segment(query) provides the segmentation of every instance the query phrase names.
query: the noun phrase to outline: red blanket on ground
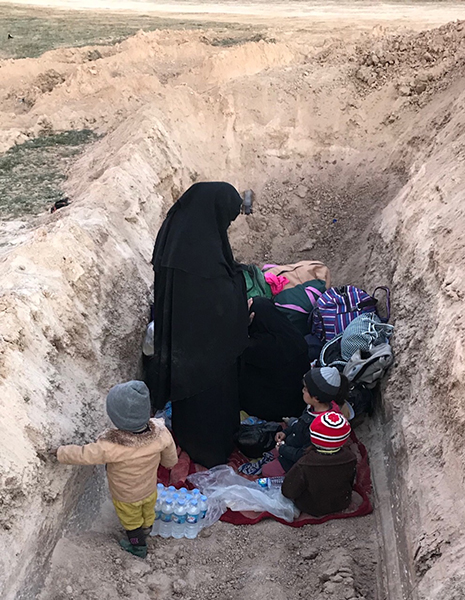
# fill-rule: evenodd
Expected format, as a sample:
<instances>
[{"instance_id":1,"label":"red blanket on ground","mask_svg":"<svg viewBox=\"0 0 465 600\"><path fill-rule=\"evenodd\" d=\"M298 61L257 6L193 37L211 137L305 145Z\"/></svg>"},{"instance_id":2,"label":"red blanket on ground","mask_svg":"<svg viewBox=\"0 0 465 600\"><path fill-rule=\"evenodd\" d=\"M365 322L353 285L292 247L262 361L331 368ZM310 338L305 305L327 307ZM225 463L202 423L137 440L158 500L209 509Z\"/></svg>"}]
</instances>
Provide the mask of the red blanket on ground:
<instances>
[{"instance_id":1,"label":"red blanket on ground","mask_svg":"<svg viewBox=\"0 0 465 600\"><path fill-rule=\"evenodd\" d=\"M371 491L371 477L366 448L358 439L352 430L350 441L350 448L357 457L357 473L351 505L344 511L320 517L316 517L303 513L293 522L289 523L266 512L259 513L255 512L235 512L228 509L222 516L220 520L238 525L247 524L255 524L265 518L272 518L281 523L294 527L300 527L307 524L319 524L329 520L355 517L370 514L373 509L370 499ZM166 486L173 485L178 488L186 485L186 476L207 469L191 461L187 453L178 449L179 460L177 465L170 471L162 467L158 468L158 480ZM228 464L236 471L240 465L249 460L237 450L230 456ZM259 477L246 477L251 480ZM191 487L187 481L187 487Z\"/></svg>"}]
</instances>

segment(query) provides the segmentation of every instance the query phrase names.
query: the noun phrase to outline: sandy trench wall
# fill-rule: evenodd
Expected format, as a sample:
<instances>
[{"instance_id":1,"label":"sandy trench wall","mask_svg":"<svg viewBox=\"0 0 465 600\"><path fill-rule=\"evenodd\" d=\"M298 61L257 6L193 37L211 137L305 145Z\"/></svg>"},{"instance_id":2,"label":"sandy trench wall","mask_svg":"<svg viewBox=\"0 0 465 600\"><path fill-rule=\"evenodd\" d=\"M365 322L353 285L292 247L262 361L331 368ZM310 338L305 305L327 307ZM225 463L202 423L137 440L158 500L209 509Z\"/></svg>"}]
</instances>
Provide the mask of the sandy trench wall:
<instances>
[{"instance_id":1,"label":"sandy trench wall","mask_svg":"<svg viewBox=\"0 0 465 600\"><path fill-rule=\"evenodd\" d=\"M385 392L384 409L390 452L387 458L392 475L392 489L397 500L396 521L407 546L411 581L420 599L461 598L465 591L463 572L464 460L463 439L465 422L463 301L465 289L464 253L465 197L463 186L464 135L463 124L464 95L459 85L436 109L434 117L442 116L441 126L436 128L434 142L414 164L408 184L383 212L375 266L391 278L395 301L396 347L397 363ZM432 115L426 111L422 116L433 127Z\"/></svg>"},{"instance_id":2,"label":"sandy trench wall","mask_svg":"<svg viewBox=\"0 0 465 600\"><path fill-rule=\"evenodd\" d=\"M363 272L363 282L369 289L383 281L390 283L393 296L393 321L396 327L394 342L396 362L384 389L382 409L382 430L376 432L385 451L384 460L389 480L393 515L401 557L400 566L405 576L405 597L425 600L462 598L465 590L463 575L464 545L463 541L464 427L464 329L463 325L464 271L464 232L463 150L464 146L463 111L465 98L461 79L419 112L391 146L392 168L401 163L410 165L407 183L382 211L369 236L364 250L365 256L350 261L349 270Z\"/></svg>"},{"instance_id":3,"label":"sandy trench wall","mask_svg":"<svg viewBox=\"0 0 465 600\"><path fill-rule=\"evenodd\" d=\"M388 127L383 125L395 99L393 85L354 102L355 90L350 79L343 79L341 66L307 64L298 50L293 53L274 47L270 56L243 49L224 50L189 67L186 77L169 88L160 86L159 73L142 80L148 95L139 109L126 105L124 118L76 165L67 184L74 204L35 230L30 240L1 258L0 275L2 283L0 357L1 446L1 545L9 551L2 554L0 596L13 599L28 581L40 583L41 569L84 485L90 470L45 465L35 454L40 447L69 441L88 442L104 426L103 402L106 391L115 382L135 375L152 280L149 262L155 233L169 204L194 180L225 178L240 188L253 187L258 193L259 214L234 224L232 235L237 254L243 259L288 258L304 244L312 220L323 222L326 217L311 196L321 188L352 191L338 207L343 214L356 198L376 198L382 203L394 197L383 213L367 213L358 232L374 227L361 256L347 252L342 267L337 254L331 261L342 278L350 275L360 283L392 282L394 294L397 363L383 398L388 446L399 477L392 485L399 502L395 517L404 532L412 568L411 581L421 598L460 598L460 589L463 464L463 331L461 313L464 289L461 164L463 153L463 96L459 83L417 113L408 112ZM87 65L72 79L50 94L50 119L67 124L83 90L90 106L94 106ZM158 57L157 35L139 36L98 65L104 81L126 51L145 66L144 54ZM217 65L234 57L234 77L225 77ZM256 66L241 70L240 61L258 55ZM125 79L129 96L141 79ZM268 179L281 182L276 193L267 185ZM397 195L407 168L410 180ZM41 98L36 117L45 112L45 101ZM117 87L112 87L110 98L117 99ZM298 190L303 179L307 192ZM264 49L263 43L247 45ZM321 243L323 253L331 247Z\"/></svg>"},{"instance_id":4,"label":"sandy trench wall","mask_svg":"<svg viewBox=\"0 0 465 600\"><path fill-rule=\"evenodd\" d=\"M2 410L1 475L2 547L10 549L2 554L2 577L0 596L11 599L25 584L43 576L41 569L65 518L75 504L90 470L71 469L43 464L35 451L65 442L90 442L106 423L103 400L109 387L118 381L133 377L137 370L142 336L153 278L149 262L154 233L159 225L164 197L170 197L172 184L181 187L182 175L176 175L179 158L162 129L142 123L137 138L129 124L122 144L114 146L112 164L97 181L87 187L84 202L77 201L72 214L60 215L55 223L38 228L30 241L4 259L0 268L3 285L1 300L2 330L0 357ZM146 156L151 134L162 144L165 151Z\"/></svg>"}]
</instances>

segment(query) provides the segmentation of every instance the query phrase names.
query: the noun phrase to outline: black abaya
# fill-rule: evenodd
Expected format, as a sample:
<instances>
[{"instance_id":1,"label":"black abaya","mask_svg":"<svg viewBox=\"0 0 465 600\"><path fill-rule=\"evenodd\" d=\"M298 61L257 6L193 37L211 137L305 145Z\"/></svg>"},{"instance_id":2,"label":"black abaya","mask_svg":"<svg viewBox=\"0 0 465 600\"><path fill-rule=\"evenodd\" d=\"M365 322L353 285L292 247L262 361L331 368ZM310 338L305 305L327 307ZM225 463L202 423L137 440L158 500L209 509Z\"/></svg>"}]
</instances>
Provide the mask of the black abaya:
<instances>
[{"instance_id":1,"label":"black abaya","mask_svg":"<svg viewBox=\"0 0 465 600\"><path fill-rule=\"evenodd\" d=\"M178 401L172 404L172 425L177 441L181 447L186 450L193 461L209 468L216 465L226 463L234 447L233 437L239 425L238 367L235 363L219 378L216 384L209 389L187 399Z\"/></svg>"},{"instance_id":2,"label":"black abaya","mask_svg":"<svg viewBox=\"0 0 465 600\"><path fill-rule=\"evenodd\" d=\"M250 342L242 356L240 378L240 407L251 415L267 420L278 421L285 417L300 415L305 406L302 396L302 377L310 368L307 351L307 345L303 336L273 304L271 300L255 297L250 311L256 313L249 329Z\"/></svg>"},{"instance_id":3,"label":"black abaya","mask_svg":"<svg viewBox=\"0 0 465 600\"><path fill-rule=\"evenodd\" d=\"M247 344L248 315L245 285L242 273L234 260L226 231L231 223L239 214L242 200L236 190L227 183L200 183L192 186L171 208L157 236L152 262L155 270L155 295L154 310L155 332L153 370L147 379L154 407L162 408L169 399L173 404L173 432L181 446L195 460L208 467L224 462L232 448L232 438L239 422L236 362Z\"/></svg>"}]
</instances>

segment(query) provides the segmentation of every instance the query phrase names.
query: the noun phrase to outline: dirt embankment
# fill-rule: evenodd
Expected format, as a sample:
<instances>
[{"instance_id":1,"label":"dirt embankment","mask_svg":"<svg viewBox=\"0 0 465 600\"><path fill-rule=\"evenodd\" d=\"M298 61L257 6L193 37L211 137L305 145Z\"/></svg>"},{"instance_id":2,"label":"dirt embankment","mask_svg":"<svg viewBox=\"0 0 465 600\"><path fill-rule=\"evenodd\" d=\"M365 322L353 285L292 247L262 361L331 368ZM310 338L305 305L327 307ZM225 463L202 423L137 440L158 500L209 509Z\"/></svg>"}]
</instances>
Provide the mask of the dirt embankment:
<instances>
[{"instance_id":1,"label":"dirt embankment","mask_svg":"<svg viewBox=\"0 0 465 600\"><path fill-rule=\"evenodd\" d=\"M37 456L37 449L62 442L90 440L104 424L102 399L110 384L135 375L152 282L149 262L155 233L169 204L194 180L226 179L241 189L252 187L258 196L254 216L234 223L232 237L237 256L246 261L316 257L328 262L337 280L364 284L391 283L394 295L397 363L384 394L384 438L396 518L407 559L406 592L428 600L462 598L463 451L460 442L464 426L462 305L464 292L462 160L464 155L463 78L465 43L460 22L426 34L364 36L348 44L342 37L314 46L310 34L224 47L215 44L207 32L162 32L138 35L112 48L99 48L100 57L89 62L89 49L56 50L38 59L1 63L0 132L4 148L31 135L59 130L90 128L106 134L75 165L65 186L73 204L53 216L40 215L18 244L4 247L0 265L1 293L0 384L2 403L0 453L2 547L0 596L33 598L44 575L43 567L89 477L89 471L48 465ZM127 597L140 600L153 597L200 597L206 583L200 577L205 542L199 539L199 562L168 552L169 561L156 553L151 571L130 565L132 579L109 578L103 598ZM98 597L85 583L95 561L114 561L106 528L99 538L60 542L44 599ZM374 565L363 565L377 544L369 532L374 523L368 519L352 525L369 542L359 559L365 570L351 563L352 588L324 586L340 572L310 580L308 589L292 586L290 579L267 580L265 592L294 599L310 592L317 598L375 598ZM262 579L235 562L231 581L221 575L221 586L211 590L222 598L237 597L241 576L252 591ZM342 525L333 531L321 530L336 550L344 541L355 561L358 538L351 539ZM269 524L256 530L260 548L279 532ZM81 569L65 557L80 553L75 544L84 549ZM297 549L289 546L284 566L275 566L281 574ZM224 528L212 533L213 546L221 541ZM244 546L252 538L228 532ZM45 90L37 83L57 72ZM140 585L144 572L153 587ZM326 573L321 555L315 564ZM323 537L317 551L325 552ZM283 544L292 543L286 531Z\"/></svg>"}]
</instances>

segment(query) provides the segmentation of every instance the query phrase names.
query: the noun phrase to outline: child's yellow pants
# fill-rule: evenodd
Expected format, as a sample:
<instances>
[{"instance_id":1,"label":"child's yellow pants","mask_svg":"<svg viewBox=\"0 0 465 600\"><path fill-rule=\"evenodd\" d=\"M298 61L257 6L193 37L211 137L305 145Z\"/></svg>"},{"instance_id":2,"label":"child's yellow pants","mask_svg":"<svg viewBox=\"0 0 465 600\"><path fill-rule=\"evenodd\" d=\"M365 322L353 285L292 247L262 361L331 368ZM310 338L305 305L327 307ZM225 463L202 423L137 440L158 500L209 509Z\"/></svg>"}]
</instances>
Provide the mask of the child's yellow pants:
<instances>
[{"instance_id":1,"label":"child's yellow pants","mask_svg":"<svg viewBox=\"0 0 465 600\"><path fill-rule=\"evenodd\" d=\"M137 502L131 503L126 503L113 499L113 503L118 517L125 530L131 531L140 528L152 527L155 519L155 507L157 496L157 491L146 498Z\"/></svg>"}]
</instances>

